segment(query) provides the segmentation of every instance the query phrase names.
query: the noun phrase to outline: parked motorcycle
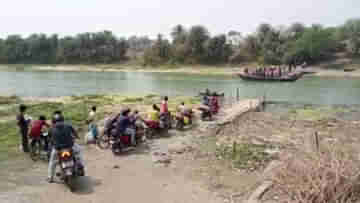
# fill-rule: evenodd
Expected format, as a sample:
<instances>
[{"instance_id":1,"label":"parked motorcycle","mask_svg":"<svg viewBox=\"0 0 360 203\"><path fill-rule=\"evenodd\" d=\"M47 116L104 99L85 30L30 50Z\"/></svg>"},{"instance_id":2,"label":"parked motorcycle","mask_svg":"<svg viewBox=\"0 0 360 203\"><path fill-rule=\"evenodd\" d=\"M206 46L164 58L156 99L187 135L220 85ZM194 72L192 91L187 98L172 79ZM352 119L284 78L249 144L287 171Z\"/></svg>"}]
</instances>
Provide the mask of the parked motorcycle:
<instances>
[{"instance_id":1,"label":"parked motorcycle","mask_svg":"<svg viewBox=\"0 0 360 203\"><path fill-rule=\"evenodd\" d=\"M174 120L175 127L176 129L181 130L187 125L191 125L192 123L193 113L194 112L190 111L188 112L184 114L183 114L179 112L175 117L175 122Z\"/></svg>"}]
</instances>

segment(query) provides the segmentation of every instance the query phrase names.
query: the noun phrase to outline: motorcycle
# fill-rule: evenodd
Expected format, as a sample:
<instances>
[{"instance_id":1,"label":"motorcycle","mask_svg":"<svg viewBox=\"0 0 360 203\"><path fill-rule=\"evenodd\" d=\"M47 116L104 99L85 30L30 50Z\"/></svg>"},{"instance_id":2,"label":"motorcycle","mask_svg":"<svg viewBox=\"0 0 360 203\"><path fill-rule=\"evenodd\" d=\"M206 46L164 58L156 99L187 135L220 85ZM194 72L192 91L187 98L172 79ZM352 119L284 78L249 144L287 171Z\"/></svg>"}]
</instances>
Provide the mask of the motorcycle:
<instances>
[{"instance_id":1,"label":"motorcycle","mask_svg":"<svg viewBox=\"0 0 360 203\"><path fill-rule=\"evenodd\" d=\"M40 137L32 139L36 139L31 141L30 150L30 156L33 161L37 161L37 160L41 159L45 161L49 161L51 152L51 145L50 138L48 138L48 132L42 132Z\"/></svg>"},{"instance_id":2,"label":"motorcycle","mask_svg":"<svg viewBox=\"0 0 360 203\"><path fill-rule=\"evenodd\" d=\"M135 148L135 147L132 146L131 141L131 136L126 134L121 134L118 136L112 136L110 137L110 141L111 149L114 155L117 155L127 151L129 151ZM141 123L139 124L134 124L133 129L135 129L136 133L136 137L135 137L137 145L146 141L145 130Z\"/></svg>"},{"instance_id":3,"label":"motorcycle","mask_svg":"<svg viewBox=\"0 0 360 203\"><path fill-rule=\"evenodd\" d=\"M159 118L160 120L160 128L167 129L171 129L172 126L171 125L172 121L171 123L171 113L162 113Z\"/></svg>"},{"instance_id":4,"label":"motorcycle","mask_svg":"<svg viewBox=\"0 0 360 203\"><path fill-rule=\"evenodd\" d=\"M189 112L188 112L184 114L183 114L179 112L177 114L175 117L175 128L179 130L181 130L187 125L191 125L192 123L193 112L191 111Z\"/></svg>"},{"instance_id":5,"label":"motorcycle","mask_svg":"<svg viewBox=\"0 0 360 203\"><path fill-rule=\"evenodd\" d=\"M171 120L167 115L165 116L160 116L159 122L149 121L145 121L145 126L146 124L145 130L145 134L146 138L153 138L157 135L162 134L167 134L169 129L171 128Z\"/></svg>"},{"instance_id":6,"label":"motorcycle","mask_svg":"<svg viewBox=\"0 0 360 203\"><path fill-rule=\"evenodd\" d=\"M63 180L66 186L68 186L72 193L75 189L75 187L74 183L75 179L79 176L84 176L85 173L83 167L79 167L78 161L76 159L72 149L63 149L58 151L58 155L59 163L61 169L60 176L61 180Z\"/></svg>"},{"instance_id":7,"label":"motorcycle","mask_svg":"<svg viewBox=\"0 0 360 203\"><path fill-rule=\"evenodd\" d=\"M212 111L208 108L202 107L200 107L197 109L201 111L201 120L203 121L208 121L206 120L211 121L212 121L212 115L213 115Z\"/></svg>"}]
</instances>

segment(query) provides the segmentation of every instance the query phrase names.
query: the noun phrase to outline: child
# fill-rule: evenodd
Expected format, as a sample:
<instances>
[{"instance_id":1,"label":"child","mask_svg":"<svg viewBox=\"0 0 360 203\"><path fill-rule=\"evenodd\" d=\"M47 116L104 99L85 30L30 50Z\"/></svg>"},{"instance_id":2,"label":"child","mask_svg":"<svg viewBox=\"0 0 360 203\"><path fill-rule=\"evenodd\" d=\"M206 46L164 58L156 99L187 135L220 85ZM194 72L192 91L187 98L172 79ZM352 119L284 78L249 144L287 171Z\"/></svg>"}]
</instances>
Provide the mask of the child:
<instances>
[{"instance_id":1,"label":"child","mask_svg":"<svg viewBox=\"0 0 360 203\"><path fill-rule=\"evenodd\" d=\"M87 120L89 124L92 123L94 123L96 119L95 120L97 108L96 106L92 106L91 111L90 111L88 120Z\"/></svg>"},{"instance_id":2,"label":"child","mask_svg":"<svg viewBox=\"0 0 360 203\"><path fill-rule=\"evenodd\" d=\"M98 131L96 123L96 114L97 108L96 106L92 106L91 110L89 114L89 116L87 120L87 122L89 125L89 134L91 134L92 135L94 140L96 140L98 136ZM87 138L90 140L92 139Z\"/></svg>"}]
</instances>

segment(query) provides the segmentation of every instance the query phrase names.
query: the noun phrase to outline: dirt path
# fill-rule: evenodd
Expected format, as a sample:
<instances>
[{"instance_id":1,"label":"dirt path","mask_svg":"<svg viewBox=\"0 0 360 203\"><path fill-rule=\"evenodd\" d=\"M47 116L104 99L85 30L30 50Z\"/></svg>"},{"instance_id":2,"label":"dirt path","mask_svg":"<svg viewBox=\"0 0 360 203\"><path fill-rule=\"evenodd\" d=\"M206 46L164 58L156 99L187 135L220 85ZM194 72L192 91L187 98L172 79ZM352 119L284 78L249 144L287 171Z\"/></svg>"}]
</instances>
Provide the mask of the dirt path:
<instances>
[{"instance_id":1,"label":"dirt path","mask_svg":"<svg viewBox=\"0 0 360 203\"><path fill-rule=\"evenodd\" d=\"M77 183L77 192L72 193L62 184L49 184L45 182L46 172L47 169L45 164L37 163L31 167L31 171L26 171L26 174L22 174L20 169L10 174L7 178L3 178L0 189L5 192L0 192L0 202L5 203L26 203L35 202L40 203L44 202L61 203L65 202L69 203L96 202L146 202L150 203L191 202L207 202L211 203L222 202L222 201L204 188L206 188L201 182L193 181L188 175L189 167L175 161L182 160L174 157L171 163L167 166L160 164L155 164L150 153L159 150L166 151L168 146L174 146L174 143L182 143L188 138L181 136L174 136L167 139L160 139L149 143L148 147L145 146L138 150L122 156L116 157L109 151L101 151L93 146L85 148L85 152L87 167L87 176L79 179ZM116 164L120 168L113 168Z\"/></svg>"},{"instance_id":2,"label":"dirt path","mask_svg":"<svg viewBox=\"0 0 360 203\"><path fill-rule=\"evenodd\" d=\"M47 164L38 162L34 163L26 159L0 163L0 168L5 170L0 170L0 203L29 203L36 202L69 203L126 202L169 203L200 202L213 203L224 202L224 198L215 193L216 191L211 192L206 178L200 175L194 175L194 170L198 170L199 164L196 160L187 159L186 150L191 149L193 138L200 134L206 135L208 127L215 124L212 122L183 132L171 130L168 137L148 141L148 142L134 151L120 156L114 156L110 150L101 150L94 146L84 146L84 155L86 163L87 177L78 178L76 193L72 193L62 183L49 184L45 181L47 174ZM234 106L232 111L226 111L219 113L227 122L236 112L243 113L242 108L247 109L252 100L245 100ZM164 153L170 164L157 163L159 153Z\"/></svg>"}]
</instances>

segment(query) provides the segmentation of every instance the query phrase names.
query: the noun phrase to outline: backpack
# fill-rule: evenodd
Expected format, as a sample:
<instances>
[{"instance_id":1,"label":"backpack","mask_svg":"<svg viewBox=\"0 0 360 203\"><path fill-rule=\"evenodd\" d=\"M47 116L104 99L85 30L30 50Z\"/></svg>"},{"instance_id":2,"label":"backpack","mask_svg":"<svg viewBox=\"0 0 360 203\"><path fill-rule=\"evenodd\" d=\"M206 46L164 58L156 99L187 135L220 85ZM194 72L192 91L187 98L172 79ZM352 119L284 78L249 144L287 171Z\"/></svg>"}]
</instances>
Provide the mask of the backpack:
<instances>
[{"instance_id":1,"label":"backpack","mask_svg":"<svg viewBox=\"0 0 360 203\"><path fill-rule=\"evenodd\" d=\"M110 132L114 126L115 121L116 122L120 115L120 113L115 115L114 115L109 118L105 121L104 130L106 132Z\"/></svg>"}]
</instances>

